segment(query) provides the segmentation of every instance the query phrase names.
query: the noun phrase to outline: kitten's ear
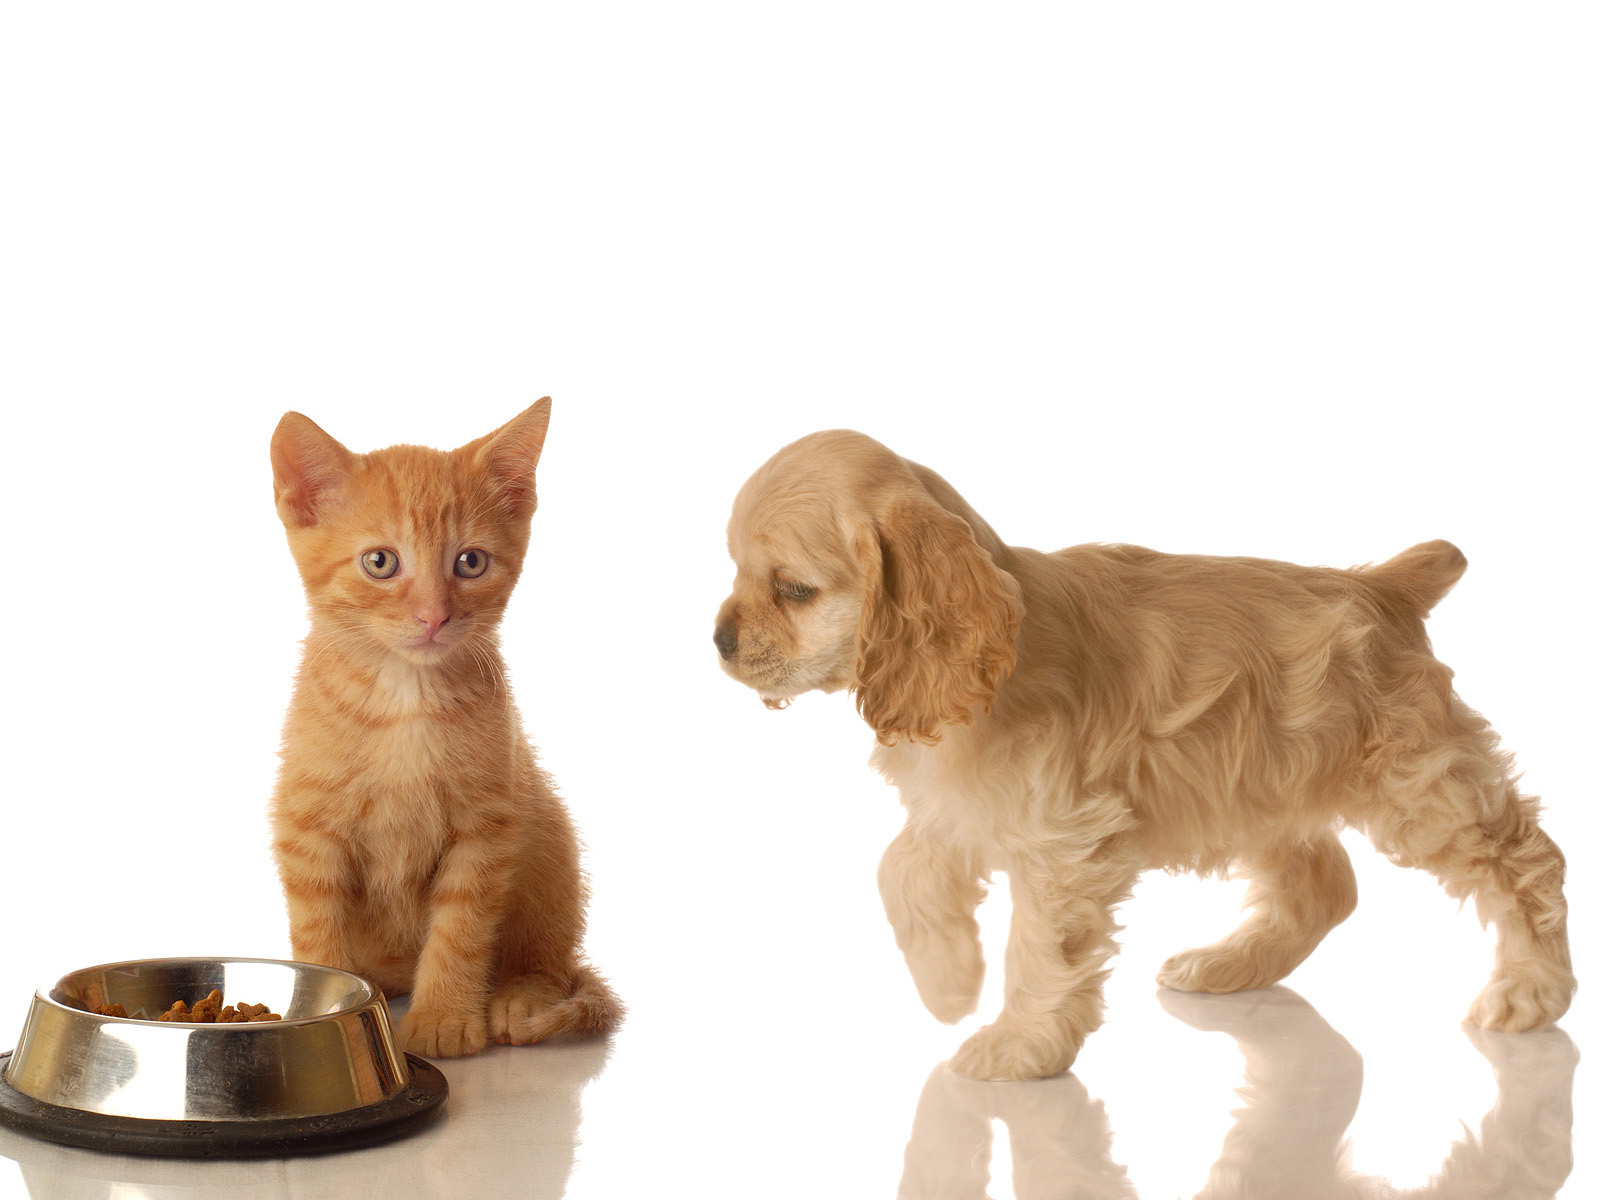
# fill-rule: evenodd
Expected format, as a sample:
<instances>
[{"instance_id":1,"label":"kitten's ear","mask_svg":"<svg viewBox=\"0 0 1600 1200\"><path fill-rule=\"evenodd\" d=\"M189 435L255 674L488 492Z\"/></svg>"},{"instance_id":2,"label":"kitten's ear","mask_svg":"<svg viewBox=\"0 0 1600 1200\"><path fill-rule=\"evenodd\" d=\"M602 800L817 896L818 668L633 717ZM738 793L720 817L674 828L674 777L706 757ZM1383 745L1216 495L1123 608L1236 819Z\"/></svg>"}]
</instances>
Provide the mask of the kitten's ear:
<instances>
[{"instance_id":1,"label":"kitten's ear","mask_svg":"<svg viewBox=\"0 0 1600 1200\"><path fill-rule=\"evenodd\" d=\"M304 415L290 411L282 417L273 435L271 445L275 499L279 515L287 526L315 526L332 490L347 479L352 469L354 456L342 445Z\"/></svg>"},{"instance_id":2,"label":"kitten's ear","mask_svg":"<svg viewBox=\"0 0 1600 1200\"><path fill-rule=\"evenodd\" d=\"M480 459L508 502L515 516L530 516L537 506L535 474L547 433L552 403L550 397L544 397L481 441L477 451Z\"/></svg>"}]
</instances>

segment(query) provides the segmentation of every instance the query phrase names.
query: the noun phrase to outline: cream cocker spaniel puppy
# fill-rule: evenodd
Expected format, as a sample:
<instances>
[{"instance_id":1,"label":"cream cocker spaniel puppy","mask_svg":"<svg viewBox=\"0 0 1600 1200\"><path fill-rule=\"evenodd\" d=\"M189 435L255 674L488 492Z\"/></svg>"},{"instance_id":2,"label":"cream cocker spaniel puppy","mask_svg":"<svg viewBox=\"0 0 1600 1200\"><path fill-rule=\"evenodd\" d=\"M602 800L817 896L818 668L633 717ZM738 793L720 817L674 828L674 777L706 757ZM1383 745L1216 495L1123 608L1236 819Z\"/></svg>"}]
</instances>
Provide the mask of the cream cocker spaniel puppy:
<instances>
[{"instance_id":1,"label":"cream cocker spaniel puppy","mask_svg":"<svg viewBox=\"0 0 1600 1200\"><path fill-rule=\"evenodd\" d=\"M1225 940L1169 958L1157 977L1168 988L1217 992L1264 987L1289 974L1356 905L1355 877L1337 832L1349 824L1397 863L1425 867L1499 932L1493 974L1468 1016L1485 1029L1534 1030L1561 1017L1575 988L1567 945L1562 853L1537 824L1537 802L1515 790L1510 758L1487 723L1452 691L1452 672L1433 657L1422 619L1464 572L1464 556L1444 540L1419 545L1377 566L1342 571L1253 559L1167 555L1131 546L1085 545L1049 554L1007 545L941 477L853 431L815 433L779 451L739 491L727 534L737 576L713 636L726 671L778 708L803 691L849 689L878 739L872 763L900 791L908 822L885 853L878 878L888 918L925 1006L951 1023L976 1010L984 968L974 913L991 870L1006 871L1014 898L1002 1013L963 1044L951 1066L981 1079L1034 1079L1066 1070L1102 1016L1102 984L1113 949L1113 910L1146 868L1234 871L1250 878L1245 921Z\"/></svg>"}]
</instances>

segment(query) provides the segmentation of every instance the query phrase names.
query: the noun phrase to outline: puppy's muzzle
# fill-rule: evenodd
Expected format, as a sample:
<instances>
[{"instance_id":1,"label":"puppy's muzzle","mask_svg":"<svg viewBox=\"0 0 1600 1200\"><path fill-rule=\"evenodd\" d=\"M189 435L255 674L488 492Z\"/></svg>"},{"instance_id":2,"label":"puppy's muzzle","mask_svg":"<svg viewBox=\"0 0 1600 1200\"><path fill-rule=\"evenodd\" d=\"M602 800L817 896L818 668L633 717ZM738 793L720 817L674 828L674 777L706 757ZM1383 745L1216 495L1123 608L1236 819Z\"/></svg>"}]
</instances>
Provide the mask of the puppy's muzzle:
<instances>
[{"instance_id":1,"label":"puppy's muzzle","mask_svg":"<svg viewBox=\"0 0 1600 1200\"><path fill-rule=\"evenodd\" d=\"M719 623L716 627L713 639L719 653L723 660L731 661L737 652L738 646L738 632L736 622L730 618Z\"/></svg>"}]
</instances>

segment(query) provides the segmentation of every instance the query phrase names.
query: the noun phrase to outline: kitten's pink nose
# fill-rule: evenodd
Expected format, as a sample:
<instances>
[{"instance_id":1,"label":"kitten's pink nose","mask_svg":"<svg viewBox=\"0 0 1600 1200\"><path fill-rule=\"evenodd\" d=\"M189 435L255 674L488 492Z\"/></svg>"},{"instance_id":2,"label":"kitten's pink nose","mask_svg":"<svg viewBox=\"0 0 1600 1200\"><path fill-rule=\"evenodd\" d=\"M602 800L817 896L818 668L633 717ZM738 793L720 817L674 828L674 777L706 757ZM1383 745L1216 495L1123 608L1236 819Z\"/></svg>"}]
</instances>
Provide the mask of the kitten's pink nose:
<instances>
[{"instance_id":1,"label":"kitten's pink nose","mask_svg":"<svg viewBox=\"0 0 1600 1200\"><path fill-rule=\"evenodd\" d=\"M438 630L451 619L447 611L432 610L414 614L416 620L425 627L428 640L431 641L435 640Z\"/></svg>"}]
</instances>

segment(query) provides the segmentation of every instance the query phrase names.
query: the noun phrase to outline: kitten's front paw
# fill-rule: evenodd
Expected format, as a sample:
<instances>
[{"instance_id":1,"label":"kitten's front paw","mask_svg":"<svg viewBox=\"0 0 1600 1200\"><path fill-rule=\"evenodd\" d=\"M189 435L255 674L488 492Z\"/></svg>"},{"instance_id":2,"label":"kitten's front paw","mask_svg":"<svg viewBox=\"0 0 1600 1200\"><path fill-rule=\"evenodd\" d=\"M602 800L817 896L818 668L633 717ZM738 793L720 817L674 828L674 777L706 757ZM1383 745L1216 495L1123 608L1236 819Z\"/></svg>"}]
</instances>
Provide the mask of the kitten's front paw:
<instances>
[{"instance_id":1,"label":"kitten's front paw","mask_svg":"<svg viewBox=\"0 0 1600 1200\"><path fill-rule=\"evenodd\" d=\"M487 1043L487 1021L482 1013L465 1016L453 1013L413 1009L401 1021L398 1033L402 1048L407 1052L428 1058L452 1058L476 1054Z\"/></svg>"},{"instance_id":2,"label":"kitten's front paw","mask_svg":"<svg viewBox=\"0 0 1600 1200\"><path fill-rule=\"evenodd\" d=\"M956 1074L976 1080L1011 1081L1048 1078L1070 1068L1076 1057L1080 1045L1052 1036L1052 1031L1042 1029L1030 1035L1013 1028L1003 1018L983 1028L966 1040L949 1064Z\"/></svg>"}]
</instances>

